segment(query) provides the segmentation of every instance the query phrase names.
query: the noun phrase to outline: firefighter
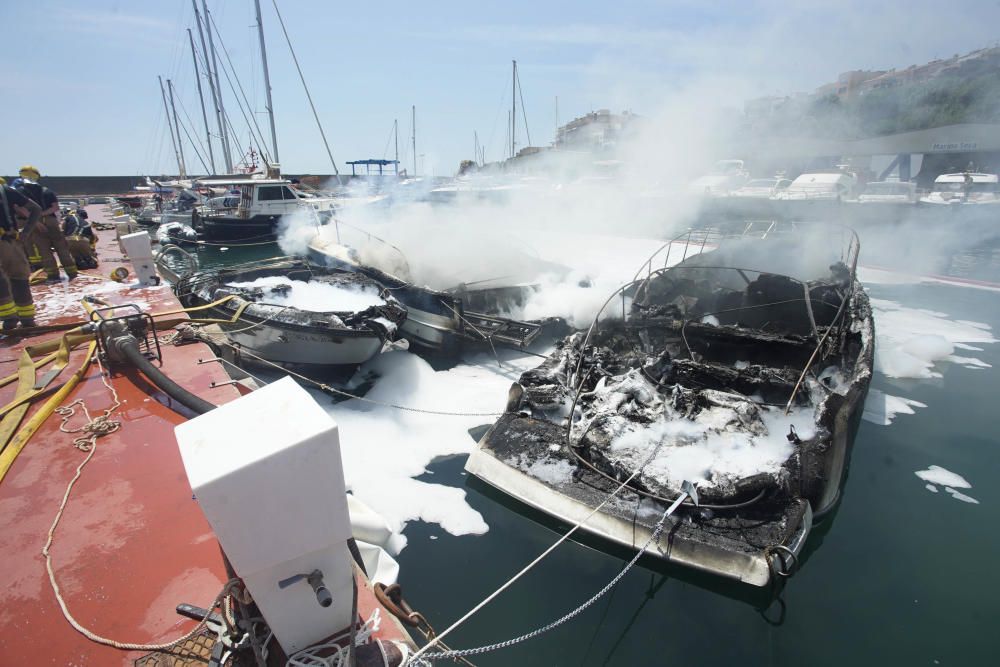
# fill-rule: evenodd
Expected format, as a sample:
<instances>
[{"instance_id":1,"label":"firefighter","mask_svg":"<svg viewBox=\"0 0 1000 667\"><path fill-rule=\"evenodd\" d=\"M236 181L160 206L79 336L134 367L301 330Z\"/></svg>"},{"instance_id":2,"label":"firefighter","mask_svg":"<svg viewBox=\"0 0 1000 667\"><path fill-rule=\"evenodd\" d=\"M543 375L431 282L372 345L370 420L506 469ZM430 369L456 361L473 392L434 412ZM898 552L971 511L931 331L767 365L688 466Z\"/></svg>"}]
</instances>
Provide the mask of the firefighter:
<instances>
[{"instance_id":1,"label":"firefighter","mask_svg":"<svg viewBox=\"0 0 1000 667\"><path fill-rule=\"evenodd\" d=\"M17 215L28 218L24 229L30 233L40 220L42 212L40 207L32 200L4 183L0 185L0 324L4 330L10 331L20 323L22 327L34 327L35 310L29 284L30 270L27 259L21 246L18 241Z\"/></svg>"},{"instance_id":2,"label":"firefighter","mask_svg":"<svg viewBox=\"0 0 1000 667\"><path fill-rule=\"evenodd\" d=\"M40 174L38 169L29 164L20 169L21 182L20 191L35 202L42 210L42 219L34 228L30 234L21 234L26 254L32 254L32 245L36 246L39 253L49 281L60 281L59 262L66 273L68 280L74 280L77 274L77 268L56 216L59 210L57 195L46 187L39 184ZM59 264L55 259L58 254Z\"/></svg>"},{"instance_id":3,"label":"firefighter","mask_svg":"<svg viewBox=\"0 0 1000 667\"><path fill-rule=\"evenodd\" d=\"M78 213L71 210L64 215L62 230L71 253L79 269L97 269L98 263L93 247L96 243L96 237L88 221L80 217Z\"/></svg>"}]
</instances>

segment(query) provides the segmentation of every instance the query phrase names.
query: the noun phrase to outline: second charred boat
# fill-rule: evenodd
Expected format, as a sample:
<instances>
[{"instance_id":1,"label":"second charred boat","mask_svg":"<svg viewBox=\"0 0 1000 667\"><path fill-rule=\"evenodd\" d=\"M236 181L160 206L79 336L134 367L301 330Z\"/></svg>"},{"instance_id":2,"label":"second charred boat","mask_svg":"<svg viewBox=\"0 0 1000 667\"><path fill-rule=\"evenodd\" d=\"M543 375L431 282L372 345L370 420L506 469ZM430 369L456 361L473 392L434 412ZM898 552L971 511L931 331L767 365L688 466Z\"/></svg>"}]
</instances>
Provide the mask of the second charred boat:
<instances>
[{"instance_id":1,"label":"second charred boat","mask_svg":"<svg viewBox=\"0 0 1000 667\"><path fill-rule=\"evenodd\" d=\"M228 339L245 351L273 363L294 366L356 366L370 359L397 340L399 329L406 318L406 310L375 281L361 274L314 266L302 261L282 258L246 264L222 270L199 271L186 276L175 285L175 290L185 306L208 306L205 310L218 320Z\"/></svg>"},{"instance_id":2,"label":"second charred boat","mask_svg":"<svg viewBox=\"0 0 1000 667\"><path fill-rule=\"evenodd\" d=\"M687 500L665 521L663 536L645 548L652 555L759 586L793 570L814 518L834 508L846 475L853 438L872 374L874 335L871 307L855 273L859 243L850 231L844 253L818 260L831 246L827 230L805 240L771 230L762 238L732 238L671 268L640 271L643 276L608 299L614 306L588 330L565 338L544 364L523 374L512 387L506 413L486 434L468 460L467 471L528 505L571 524L586 519L583 529L632 548L643 548L667 507L693 484L701 504Z\"/></svg>"}]
</instances>

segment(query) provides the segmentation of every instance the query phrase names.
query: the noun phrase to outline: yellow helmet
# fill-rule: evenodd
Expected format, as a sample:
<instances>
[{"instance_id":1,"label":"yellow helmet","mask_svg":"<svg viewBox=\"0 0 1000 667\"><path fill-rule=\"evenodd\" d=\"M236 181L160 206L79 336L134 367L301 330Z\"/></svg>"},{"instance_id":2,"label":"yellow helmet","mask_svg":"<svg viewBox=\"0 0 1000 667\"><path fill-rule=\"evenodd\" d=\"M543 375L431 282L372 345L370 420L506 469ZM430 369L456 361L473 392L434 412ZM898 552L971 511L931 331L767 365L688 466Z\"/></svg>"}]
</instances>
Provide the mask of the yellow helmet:
<instances>
[{"instance_id":1,"label":"yellow helmet","mask_svg":"<svg viewBox=\"0 0 1000 667\"><path fill-rule=\"evenodd\" d=\"M36 180L40 179L41 175L38 169L31 165L25 165L20 168L19 173L22 178L26 178L32 180Z\"/></svg>"},{"instance_id":2,"label":"yellow helmet","mask_svg":"<svg viewBox=\"0 0 1000 667\"><path fill-rule=\"evenodd\" d=\"M4 185L7 183L5 178L1 176L0 177L0 185Z\"/></svg>"}]
</instances>

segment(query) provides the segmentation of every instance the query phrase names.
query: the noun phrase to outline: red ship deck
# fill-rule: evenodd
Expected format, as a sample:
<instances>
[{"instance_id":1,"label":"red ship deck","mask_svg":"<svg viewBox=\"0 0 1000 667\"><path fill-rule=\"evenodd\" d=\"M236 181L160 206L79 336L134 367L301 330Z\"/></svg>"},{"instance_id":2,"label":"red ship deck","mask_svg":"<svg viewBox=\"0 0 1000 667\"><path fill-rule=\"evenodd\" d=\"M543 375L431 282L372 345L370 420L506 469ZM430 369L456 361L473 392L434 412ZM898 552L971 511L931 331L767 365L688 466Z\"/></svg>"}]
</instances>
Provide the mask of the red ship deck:
<instances>
[{"instance_id":1,"label":"red ship deck","mask_svg":"<svg viewBox=\"0 0 1000 667\"><path fill-rule=\"evenodd\" d=\"M102 636L129 643L161 642L176 639L197 625L174 612L181 602L208 607L227 579L219 546L191 492L172 429L187 418L170 405L171 400L135 372L111 379L122 405L110 418L121 421L121 429L97 440L97 451L84 470L69 499L51 549L55 575L68 608L83 626ZM75 436L60 431L60 415L51 414L24 447L0 483L0 513L3 535L0 546L4 575L0 593L0 661L4 664L129 665L149 651L124 652L90 641L72 627L63 616L49 582L42 550L66 488L86 454L72 444ZM86 319L80 299L90 293L113 305L135 303L152 313L174 310L180 306L168 286L138 289L106 280L112 269L125 263L113 231L98 232L100 267L70 283L33 285L39 326ZM218 363L197 364L198 360L214 356L206 344L164 345L163 373L206 400L219 405L240 395L228 381L229 377ZM112 396L101 380L99 366L94 362L63 405L82 398L93 417L112 405ZM16 373L22 348L62 335L57 332L22 340L0 339L0 376ZM86 346L79 346L51 387L65 381L82 364ZM13 399L17 381L0 388L0 402L5 405ZM88 208L92 222L109 218L102 205ZM79 408L67 427L79 427L85 420ZM362 599L359 610L366 619L373 601ZM45 397L34 402L22 424L46 401Z\"/></svg>"}]
</instances>

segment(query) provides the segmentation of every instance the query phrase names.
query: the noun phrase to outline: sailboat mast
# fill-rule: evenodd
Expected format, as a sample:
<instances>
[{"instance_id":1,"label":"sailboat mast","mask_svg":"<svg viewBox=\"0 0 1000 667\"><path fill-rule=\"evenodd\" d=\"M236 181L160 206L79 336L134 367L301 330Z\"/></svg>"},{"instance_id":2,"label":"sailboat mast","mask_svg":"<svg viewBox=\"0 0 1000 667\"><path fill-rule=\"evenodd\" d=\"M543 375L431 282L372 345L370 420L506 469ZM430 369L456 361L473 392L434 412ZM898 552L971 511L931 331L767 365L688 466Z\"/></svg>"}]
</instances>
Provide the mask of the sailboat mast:
<instances>
[{"instance_id":1,"label":"sailboat mast","mask_svg":"<svg viewBox=\"0 0 1000 667\"><path fill-rule=\"evenodd\" d=\"M179 172L183 174L182 162L178 151L175 133L174 126L171 122L171 115L163 85L162 76L158 76L158 78L161 91L161 95L164 106L165 113L167 121L167 125L171 136L172 146L174 150Z\"/></svg>"},{"instance_id":2,"label":"sailboat mast","mask_svg":"<svg viewBox=\"0 0 1000 667\"><path fill-rule=\"evenodd\" d=\"M215 88L217 92L217 108L219 115L220 134L227 170L229 174L233 172L232 160L227 128L221 84L218 75L218 69L217 56L212 35L210 13L207 7L207 0L202 0L202 4L206 31L208 35L208 44L211 57L211 75L214 75Z\"/></svg>"},{"instance_id":3,"label":"sailboat mast","mask_svg":"<svg viewBox=\"0 0 1000 667\"><path fill-rule=\"evenodd\" d=\"M336 176L339 184L344 184L333 156L317 111L314 104L289 36L279 9L276 0L272 0L272 4L274 8L285 38L305 92L316 123Z\"/></svg>"},{"instance_id":4,"label":"sailboat mast","mask_svg":"<svg viewBox=\"0 0 1000 667\"><path fill-rule=\"evenodd\" d=\"M517 67L516 60L512 60L513 65L512 80L512 95L511 128L510 144L511 148L511 159L516 155L516 99Z\"/></svg>"},{"instance_id":5,"label":"sailboat mast","mask_svg":"<svg viewBox=\"0 0 1000 667\"><path fill-rule=\"evenodd\" d=\"M223 150L223 155L227 173L232 173L230 156L225 149L223 120L220 112L219 99L221 91L217 91L208 54L203 26L201 17L196 0L192 0L196 22L199 33L202 53L204 57L205 67L209 85L212 96L212 100L219 131L220 143Z\"/></svg>"},{"instance_id":6,"label":"sailboat mast","mask_svg":"<svg viewBox=\"0 0 1000 667\"><path fill-rule=\"evenodd\" d=\"M416 141L416 127L415 104L412 107L412 139L413 161L413 174L415 178L417 175L417 164Z\"/></svg>"},{"instance_id":7,"label":"sailboat mast","mask_svg":"<svg viewBox=\"0 0 1000 667\"><path fill-rule=\"evenodd\" d=\"M273 155L273 160L276 165L280 164L277 144L270 82L261 13L260 4L259 0L255 0L255 6L260 45L265 87L267 108L269 118L271 134Z\"/></svg>"},{"instance_id":8,"label":"sailboat mast","mask_svg":"<svg viewBox=\"0 0 1000 667\"><path fill-rule=\"evenodd\" d=\"M395 157L395 173L397 177L399 174L399 160L398 137L398 119L394 119L394 135Z\"/></svg>"},{"instance_id":9,"label":"sailboat mast","mask_svg":"<svg viewBox=\"0 0 1000 667\"><path fill-rule=\"evenodd\" d=\"M174 93L171 79L167 79L167 85L169 96L170 104L177 141L179 160L180 175L183 179L187 176L184 156L183 151L183 147L174 99Z\"/></svg>"},{"instance_id":10,"label":"sailboat mast","mask_svg":"<svg viewBox=\"0 0 1000 667\"><path fill-rule=\"evenodd\" d=\"M215 173L214 153L212 147L210 131L208 123L200 76L200 72L197 60L197 55L192 32L189 27L187 31L189 38L196 78L197 86L205 130L211 169L213 174Z\"/></svg>"}]
</instances>

